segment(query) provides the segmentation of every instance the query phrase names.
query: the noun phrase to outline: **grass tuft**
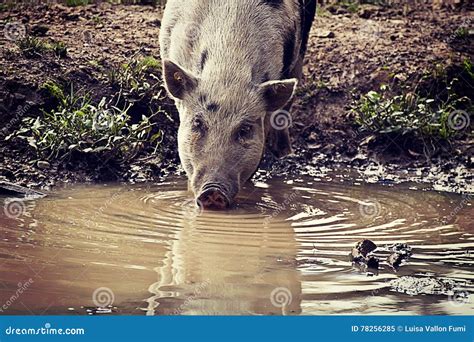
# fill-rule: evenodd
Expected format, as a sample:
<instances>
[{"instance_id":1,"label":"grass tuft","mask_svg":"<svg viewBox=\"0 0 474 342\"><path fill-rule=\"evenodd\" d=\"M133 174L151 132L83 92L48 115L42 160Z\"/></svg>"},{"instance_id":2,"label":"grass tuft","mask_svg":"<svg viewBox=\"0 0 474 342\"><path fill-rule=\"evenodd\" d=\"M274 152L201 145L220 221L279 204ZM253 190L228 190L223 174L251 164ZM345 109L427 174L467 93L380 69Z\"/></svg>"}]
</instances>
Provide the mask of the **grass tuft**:
<instances>
[{"instance_id":1,"label":"grass tuft","mask_svg":"<svg viewBox=\"0 0 474 342\"><path fill-rule=\"evenodd\" d=\"M383 85L379 91L370 91L353 104L352 110L355 114L356 123L365 130L382 135L389 135L410 139L421 140L429 144L441 140L449 142L470 133L469 127L470 115L474 109L471 99L465 96L459 96L452 92L453 86L459 79L453 78L448 89L449 94L446 100L441 100L422 96L412 92L401 94L392 95L389 88ZM465 124L461 126L455 121L464 120Z\"/></svg>"},{"instance_id":2,"label":"grass tuft","mask_svg":"<svg viewBox=\"0 0 474 342\"><path fill-rule=\"evenodd\" d=\"M51 40L49 42L39 38L31 36L27 36L17 42L17 45L24 55L29 58L40 57L44 54L48 52L52 52L56 57L61 58L65 58L67 55L67 47L65 43L58 41Z\"/></svg>"},{"instance_id":3,"label":"grass tuft","mask_svg":"<svg viewBox=\"0 0 474 342\"><path fill-rule=\"evenodd\" d=\"M107 71L107 76L111 85L123 90L126 97L138 99L142 99L148 96L150 97L157 93L161 83L160 77L159 77L161 70L161 62L153 57L148 56L140 58L132 58L130 62L123 64L120 68Z\"/></svg>"},{"instance_id":4,"label":"grass tuft","mask_svg":"<svg viewBox=\"0 0 474 342\"><path fill-rule=\"evenodd\" d=\"M93 2L89 0L65 0L64 2L66 6L71 7L84 6L89 4Z\"/></svg>"},{"instance_id":5,"label":"grass tuft","mask_svg":"<svg viewBox=\"0 0 474 342\"><path fill-rule=\"evenodd\" d=\"M59 106L54 110L47 112L43 111L43 115L35 118L29 117L24 119L19 130L7 138L7 140L16 137L25 141L34 149L38 158L49 161L60 160L77 155L93 155L102 161L130 161L144 149L153 146L155 153L161 142L162 134L151 121L152 117L143 116L138 123L132 123L128 112L132 104L119 108L104 98L97 104L93 104L87 95L82 95L71 87L70 91L67 95L60 86L51 81L44 84L42 88L46 90L59 101Z\"/></svg>"}]
</instances>

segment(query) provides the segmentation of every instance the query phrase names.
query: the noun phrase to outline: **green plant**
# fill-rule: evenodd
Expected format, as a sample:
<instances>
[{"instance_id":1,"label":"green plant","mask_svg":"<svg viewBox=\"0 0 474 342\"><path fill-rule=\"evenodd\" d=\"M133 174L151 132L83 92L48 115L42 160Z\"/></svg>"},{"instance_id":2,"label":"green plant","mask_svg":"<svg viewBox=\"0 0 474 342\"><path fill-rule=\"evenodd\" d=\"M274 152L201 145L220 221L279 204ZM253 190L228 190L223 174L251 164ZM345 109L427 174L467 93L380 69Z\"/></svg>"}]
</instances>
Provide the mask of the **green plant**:
<instances>
[{"instance_id":1,"label":"green plant","mask_svg":"<svg viewBox=\"0 0 474 342\"><path fill-rule=\"evenodd\" d=\"M38 38L30 36L20 39L17 43L17 45L22 52L25 56L30 57L41 56L47 49L47 44L42 40Z\"/></svg>"},{"instance_id":2,"label":"green plant","mask_svg":"<svg viewBox=\"0 0 474 342\"><path fill-rule=\"evenodd\" d=\"M124 64L118 69L113 69L108 71L108 77L111 84L120 88L124 93L124 95L136 98L142 98L155 92L160 86L160 79L157 75L159 74L161 67L160 61L152 57L145 57L140 59L132 58L130 62ZM157 82L150 83L153 79Z\"/></svg>"},{"instance_id":3,"label":"green plant","mask_svg":"<svg viewBox=\"0 0 474 342\"><path fill-rule=\"evenodd\" d=\"M67 6L72 7L88 5L91 1L87 0L65 0L66 7Z\"/></svg>"},{"instance_id":4,"label":"green plant","mask_svg":"<svg viewBox=\"0 0 474 342\"><path fill-rule=\"evenodd\" d=\"M357 12L359 8L359 4L358 2L348 1L344 3L344 5L347 9L349 12L353 13Z\"/></svg>"},{"instance_id":5,"label":"green plant","mask_svg":"<svg viewBox=\"0 0 474 342\"><path fill-rule=\"evenodd\" d=\"M363 0L359 2L362 4L368 4L380 6L391 6L392 4L392 2L388 0Z\"/></svg>"},{"instance_id":6,"label":"green plant","mask_svg":"<svg viewBox=\"0 0 474 342\"><path fill-rule=\"evenodd\" d=\"M58 42L54 41L50 43L49 47L57 57L62 58L66 57L67 55L67 48L65 43L60 41Z\"/></svg>"},{"instance_id":7,"label":"green plant","mask_svg":"<svg viewBox=\"0 0 474 342\"><path fill-rule=\"evenodd\" d=\"M322 6L317 6L316 11L316 16L319 17L326 17L330 16L330 12L325 8Z\"/></svg>"},{"instance_id":8,"label":"green plant","mask_svg":"<svg viewBox=\"0 0 474 342\"><path fill-rule=\"evenodd\" d=\"M128 112L131 106L130 104L123 108L119 108L104 98L95 106L87 96L76 93L72 88L68 96L55 82L49 82L42 87L51 91L52 95L57 97L60 103L57 109L47 112L43 110L43 115L35 118L29 117L23 119L20 129L8 137L7 140L16 137L27 141L37 154L38 158L46 160L61 160L76 154L94 155L101 160L112 160L125 161L133 159L136 155L146 147L153 147L155 153L161 142L162 134L151 121L151 117L142 116L141 121L135 124L131 122Z\"/></svg>"},{"instance_id":9,"label":"green plant","mask_svg":"<svg viewBox=\"0 0 474 342\"><path fill-rule=\"evenodd\" d=\"M52 40L48 42L39 38L31 36L28 36L17 41L17 45L24 55L28 57L36 57L41 56L45 53L49 51L55 55L60 58L66 57L67 53L67 48L65 43Z\"/></svg>"},{"instance_id":10,"label":"green plant","mask_svg":"<svg viewBox=\"0 0 474 342\"><path fill-rule=\"evenodd\" d=\"M69 93L65 93L61 85L53 81L49 80L44 83L39 89L44 90L52 97L58 101L58 107L66 109L71 111L77 108L80 108L86 105L89 101L89 95L80 95L75 91L73 86L70 87Z\"/></svg>"},{"instance_id":11,"label":"green plant","mask_svg":"<svg viewBox=\"0 0 474 342\"><path fill-rule=\"evenodd\" d=\"M469 35L469 29L466 27L459 27L459 28L455 30L454 35L457 37L455 38L463 39L468 37Z\"/></svg>"},{"instance_id":12,"label":"green plant","mask_svg":"<svg viewBox=\"0 0 474 342\"><path fill-rule=\"evenodd\" d=\"M380 134L394 134L402 137L419 138L428 143L440 139L450 141L463 133L450 122L453 118L452 114L461 110L467 115L473 108L471 101L468 97L460 97L452 92L453 83L458 79L453 79L448 87L449 97L445 100L437 100L421 96L412 92L391 96L389 90L386 86L381 87L380 92L370 91L352 106L352 110L355 114L356 123L366 130Z\"/></svg>"},{"instance_id":13,"label":"green plant","mask_svg":"<svg viewBox=\"0 0 474 342\"><path fill-rule=\"evenodd\" d=\"M463 62L463 68L472 80L474 80L474 69L472 63L470 59L466 58Z\"/></svg>"},{"instance_id":14,"label":"green plant","mask_svg":"<svg viewBox=\"0 0 474 342\"><path fill-rule=\"evenodd\" d=\"M95 16L91 16L93 17L91 18L94 23L98 24L102 24L103 22L103 18L99 15L93 15Z\"/></svg>"}]
</instances>

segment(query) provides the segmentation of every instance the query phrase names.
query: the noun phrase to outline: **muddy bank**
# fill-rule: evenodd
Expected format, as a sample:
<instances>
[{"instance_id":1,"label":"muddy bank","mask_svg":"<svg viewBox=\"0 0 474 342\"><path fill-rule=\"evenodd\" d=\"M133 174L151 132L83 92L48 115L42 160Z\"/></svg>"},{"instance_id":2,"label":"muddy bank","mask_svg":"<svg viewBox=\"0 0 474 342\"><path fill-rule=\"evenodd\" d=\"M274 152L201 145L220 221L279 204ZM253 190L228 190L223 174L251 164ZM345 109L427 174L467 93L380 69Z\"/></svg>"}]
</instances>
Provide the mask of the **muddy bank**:
<instances>
[{"instance_id":1,"label":"muddy bank","mask_svg":"<svg viewBox=\"0 0 474 342\"><path fill-rule=\"evenodd\" d=\"M127 6L104 4L75 7L52 5L4 9L0 12L1 26L0 45L0 120L4 123L0 143L0 179L36 187L49 187L60 181L104 181L109 180L144 181L181 172L176 149L176 131L178 123L175 110L161 87L159 61L144 73L122 67L150 57L159 58L158 36L161 16L159 9L149 6ZM397 137L375 135L356 124L350 106L360 96L387 83L394 93L407 88L420 90L442 98L445 84L432 72L438 66L452 78L464 76L458 66L466 60L472 60L473 43L472 34L455 34L460 28L472 27L472 9L466 6L455 10L405 9L375 6L361 6L354 10L341 6L320 8L311 35L305 69L305 78L300 88L293 112L292 133L295 155L282 160L276 160L270 155L266 155L256 179L292 173L328 176L333 171L342 171L354 180L394 183L404 180L434 184L435 188L460 192L472 192L472 131L470 125L460 139L449 143L437 141L434 148L425 154L416 140L401 140ZM40 116L58 106L58 99L43 86L50 81L61 86L66 94L72 89L87 95L94 104L105 98L122 106L131 104L129 112L132 121L138 122L143 115L152 116L156 124L153 128L161 133L159 150L145 144L130 158L109 158L107 154L72 153L59 160L45 160L37 155L28 143L20 139L4 139L20 128L23 118ZM21 48L17 41L24 36L31 36L52 46L38 51L30 45ZM465 79L459 91L472 97L474 85Z\"/></svg>"}]
</instances>

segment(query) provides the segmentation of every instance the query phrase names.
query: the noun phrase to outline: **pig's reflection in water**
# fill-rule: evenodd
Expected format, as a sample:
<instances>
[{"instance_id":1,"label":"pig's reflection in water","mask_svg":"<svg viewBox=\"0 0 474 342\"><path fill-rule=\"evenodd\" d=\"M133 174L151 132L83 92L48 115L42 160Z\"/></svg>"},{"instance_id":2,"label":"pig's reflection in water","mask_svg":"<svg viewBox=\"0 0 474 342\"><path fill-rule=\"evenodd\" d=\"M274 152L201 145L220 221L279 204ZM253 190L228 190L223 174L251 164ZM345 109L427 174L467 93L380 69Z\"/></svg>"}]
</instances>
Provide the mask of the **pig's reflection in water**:
<instances>
[{"instance_id":1,"label":"pig's reflection in water","mask_svg":"<svg viewBox=\"0 0 474 342\"><path fill-rule=\"evenodd\" d=\"M289 222L277 218L269 219L259 214L252 215L247 213L220 213L212 212L193 217L183 211L183 218L178 224L182 227L165 258L162 266L156 268L158 275L158 281L150 286L149 291L154 294L148 301L147 314L152 315L240 315L297 314L301 313L301 285L299 272L295 267L297 249L294 232Z\"/></svg>"}]
</instances>

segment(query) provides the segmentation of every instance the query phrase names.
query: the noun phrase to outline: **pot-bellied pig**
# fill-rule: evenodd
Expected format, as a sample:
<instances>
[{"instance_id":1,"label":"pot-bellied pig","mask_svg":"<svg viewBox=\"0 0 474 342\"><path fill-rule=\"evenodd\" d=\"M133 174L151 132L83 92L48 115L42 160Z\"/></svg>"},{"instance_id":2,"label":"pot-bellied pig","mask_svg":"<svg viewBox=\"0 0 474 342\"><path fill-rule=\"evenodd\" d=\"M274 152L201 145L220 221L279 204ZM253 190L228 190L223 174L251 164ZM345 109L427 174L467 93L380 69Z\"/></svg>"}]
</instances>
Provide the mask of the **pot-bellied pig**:
<instances>
[{"instance_id":1,"label":"pot-bellied pig","mask_svg":"<svg viewBox=\"0 0 474 342\"><path fill-rule=\"evenodd\" d=\"M265 146L279 158L292 152L288 128L291 122L289 110L294 92L302 73L303 59L316 8L316 0L168 0L163 17L160 35L161 53L165 86L169 94L175 101L179 114L178 148L181 162L189 178L189 187L194 192L198 204L207 209L225 209L231 204L242 183L249 179L259 165Z\"/></svg>"}]
</instances>

